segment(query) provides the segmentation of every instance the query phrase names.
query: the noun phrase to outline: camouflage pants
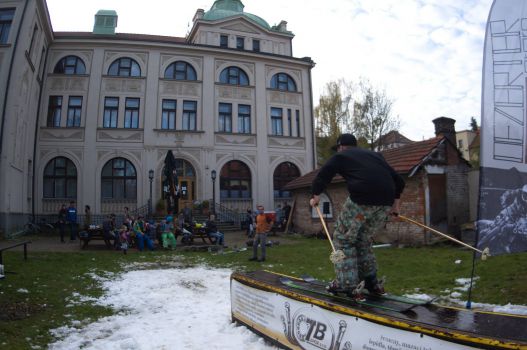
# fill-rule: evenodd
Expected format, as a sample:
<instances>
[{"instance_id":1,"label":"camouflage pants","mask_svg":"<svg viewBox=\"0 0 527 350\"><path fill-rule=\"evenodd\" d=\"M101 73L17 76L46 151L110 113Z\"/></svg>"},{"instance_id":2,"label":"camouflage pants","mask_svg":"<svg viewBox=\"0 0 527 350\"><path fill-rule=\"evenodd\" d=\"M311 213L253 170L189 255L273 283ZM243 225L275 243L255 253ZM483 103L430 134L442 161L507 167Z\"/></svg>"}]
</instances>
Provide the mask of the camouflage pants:
<instances>
[{"instance_id":1,"label":"camouflage pants","mask_svg":"<svg viewBox=\"0 0 527 350\"><path fill-rule=\"evenodd\" d=\"M355 288L359 282L369 277L373 277L376 275L377 265L372 246L372 237L375 231L381 227L386 221L389 206L375 206L359 205L355 203L348 198L345 202L335 225L335 230L333 234L333 242L336 250L342 250L345 255L345 259L341 262L335 264L336 279L339 287L350 290Z\"/></svg>"}]
</instances>

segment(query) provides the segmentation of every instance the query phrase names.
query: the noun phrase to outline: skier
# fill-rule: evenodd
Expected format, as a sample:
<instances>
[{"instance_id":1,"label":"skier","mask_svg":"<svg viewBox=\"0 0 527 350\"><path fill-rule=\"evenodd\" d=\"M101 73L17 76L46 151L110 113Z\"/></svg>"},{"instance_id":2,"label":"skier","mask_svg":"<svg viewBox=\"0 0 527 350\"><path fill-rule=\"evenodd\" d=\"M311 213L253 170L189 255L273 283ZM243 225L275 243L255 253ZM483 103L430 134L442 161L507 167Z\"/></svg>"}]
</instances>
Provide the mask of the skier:
<instances>
[{"instance_id":1,"label":"skier","mask_svg":"<svg viewBox=\"0 0 527 350\"><path fill-rule=\"evenodd\" d=\"M527 247L527 229L526 225L527 215L527 184L521 188L505 191L500 198L500 202L502 209L498 215L492 220L482 220L478 221L478 225L481 237L477 245L481 247L487 246L497 247L507 253L524 251Z\"/></svg>"},{"instance_id":2,"label":"skier","mask_svg":"<svg viewBox=\"0 0 527 350\"><path fill-rule=\"evenodd\" d=\"M332 148L337 151L320 169L312 184L312 197L309 204L313 207L317 206L320 200L319 196L337 173L341 175L346 181L349 195L344 204L336 223L333 238L335 249L343 251L345 256L343 261L335 262L336 279L326 288L331 292L345 292L358 300L364 299L357 289L360 281L364 279L366 289L372 293L379 294L385 294L383 285L378 282L376 275L377 271L376 261L372 248L372 236L376 230L382 226L386 220L391 206L391 212L399 213L399 199L405 185L404 181L384 159L379 153L359 148L355 136L351 134L341 134L337 140L337 145Z\"/></svg>"}]
</instances>

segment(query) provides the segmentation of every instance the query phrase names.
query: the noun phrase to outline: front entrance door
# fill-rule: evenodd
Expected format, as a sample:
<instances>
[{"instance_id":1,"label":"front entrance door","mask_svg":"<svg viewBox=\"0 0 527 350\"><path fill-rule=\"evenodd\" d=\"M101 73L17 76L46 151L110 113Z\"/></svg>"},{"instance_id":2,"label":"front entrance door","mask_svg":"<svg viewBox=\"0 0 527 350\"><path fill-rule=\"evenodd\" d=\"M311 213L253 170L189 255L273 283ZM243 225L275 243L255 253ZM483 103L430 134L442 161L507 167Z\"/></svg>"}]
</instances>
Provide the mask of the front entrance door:
<instances>
[{"instance_id":1,"label":"front entrance door","mask_svg":"<svg viewBox=\"0 0 527 350\"><path fill-rule=\"evenodd\" d=\"M196 180L196 173L190 162L176 157L175 161L177 177L177 181L179 186L179 192L180 196L177 202L177 211L180 212L185 206L188 202L190 208L192 208L192 205L196 198L196 186L195 188ZM163 173L165 171L163 168Z\"/></svg>"},{"instance_id":2,"label":"front entrance door","mask_svg":"<svg viewBox=\"0 0 527 350\"><path fill-rule=\"evenodd\" d=\"M179 177L179 186L181 194L179 200L179 206L180 212L188 202L190 208L192 208L193 203L195 199L195 183L194 178L186 177Z\"/></svg>"}]
</instances>

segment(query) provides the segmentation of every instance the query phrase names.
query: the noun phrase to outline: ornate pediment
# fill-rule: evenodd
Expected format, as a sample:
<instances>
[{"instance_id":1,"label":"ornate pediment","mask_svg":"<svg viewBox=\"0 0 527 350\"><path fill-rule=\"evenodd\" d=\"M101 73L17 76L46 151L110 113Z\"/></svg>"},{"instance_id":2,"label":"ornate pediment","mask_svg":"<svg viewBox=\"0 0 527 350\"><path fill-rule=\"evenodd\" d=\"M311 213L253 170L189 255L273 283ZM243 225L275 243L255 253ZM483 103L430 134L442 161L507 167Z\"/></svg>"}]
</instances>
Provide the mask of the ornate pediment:
<instances>
[{"instance_id":1,"label":"ornate pediment","mask_svg":"<svg viewBox=\"0 0 527 350\"><path fill-rule=\"evenodd\" d=\"M236 22L228 25L222 26L221 29L247 33L254 34L260 34L260 32L256 30L255 29L254 27L244 23L240 22Z\"/></svg>"}]
</instances>

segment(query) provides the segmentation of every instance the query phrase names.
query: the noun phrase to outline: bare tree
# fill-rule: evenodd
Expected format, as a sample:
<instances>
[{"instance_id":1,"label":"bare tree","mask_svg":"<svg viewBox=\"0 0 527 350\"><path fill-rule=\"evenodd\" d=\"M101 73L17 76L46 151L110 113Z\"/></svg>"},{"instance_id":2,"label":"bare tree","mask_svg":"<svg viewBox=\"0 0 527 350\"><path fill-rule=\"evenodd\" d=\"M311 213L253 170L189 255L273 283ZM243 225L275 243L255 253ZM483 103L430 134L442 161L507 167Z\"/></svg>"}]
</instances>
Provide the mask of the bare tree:
<instances>
[{"instance_id":1,"label":"bare tree","mask_svg":"<svg viewBox=\"0 0 527 350\"><path fill-rule=\"evenodd\" d=\"M388 97L385 90L378 90L374 88L368 80L362 79L359 84L360 99L354 102L353 124L358 138L362 137L366 139L369 145L370 149L374 150L378 146L382 136L388 132L394 130L398 130L400 126L400 122L399 117L391 114L393 104L393 100Z\"/></svg>"},{"instance_id":2,"label":"bare tree","mask_svg":"<svg viewBox=\"0 0 527 350\"><path fill-rule=\"evenodd\" d=\"M315 109L315 129L317 140L318 159L321 164L333 154L331 147L335 144L338 137L342 132L349 132L352 128L352 119L350 113L349 106L351 102L353 89L352 84L342 79L335 81L331 81L327 83L325 89L319 100L319 104Z\"/></svg>"}]
</instances>

